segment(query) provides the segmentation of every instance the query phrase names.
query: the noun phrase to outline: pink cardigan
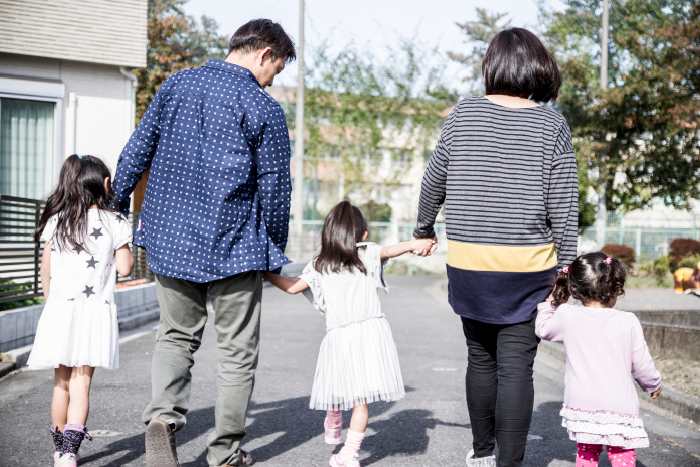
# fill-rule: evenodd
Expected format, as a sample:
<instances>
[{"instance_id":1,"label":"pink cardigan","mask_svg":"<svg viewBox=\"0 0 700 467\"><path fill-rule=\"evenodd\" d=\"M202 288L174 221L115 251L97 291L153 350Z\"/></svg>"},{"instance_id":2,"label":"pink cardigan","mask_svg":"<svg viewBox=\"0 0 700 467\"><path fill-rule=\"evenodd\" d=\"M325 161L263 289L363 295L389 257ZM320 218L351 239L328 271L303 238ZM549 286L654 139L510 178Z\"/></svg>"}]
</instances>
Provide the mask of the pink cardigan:
<instances>
[{"instance_id":1,"label":"pink cardigan","mask_svg":"<svg viewBox=\"0 0 700 467\"><path fill-rule=\"evenodd\" d=\"M539 311L536 321L536 333L540 338L551 341L563 341L566 351L565 395L562 416L597 423L620 423L641 426L639 411L639 402L630 374L645 392L652 393L661 386L661 374L656 370L643 335L641 324L634 314L614 309L603 309L589 308L578 305L564 304L555 309L548 301L537 306Z\"/></svg>"}]
</instances>

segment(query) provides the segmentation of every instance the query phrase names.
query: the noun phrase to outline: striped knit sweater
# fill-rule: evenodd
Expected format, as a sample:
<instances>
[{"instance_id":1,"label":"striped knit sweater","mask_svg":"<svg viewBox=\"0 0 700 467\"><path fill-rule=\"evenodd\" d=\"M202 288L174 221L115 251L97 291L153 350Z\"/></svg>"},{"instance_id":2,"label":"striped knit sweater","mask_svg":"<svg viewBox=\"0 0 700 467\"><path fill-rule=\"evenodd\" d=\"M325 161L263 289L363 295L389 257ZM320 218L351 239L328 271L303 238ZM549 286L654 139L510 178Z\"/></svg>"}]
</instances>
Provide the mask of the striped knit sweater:
<instances>
[{"instance_id":1,"label":"striped knit sweater","mask_svg":"<svg viewBox=\"0 0 700 467\"><path fill-rule=\"evenodd\" d=\"M464 317L495 324L509 324L530 320L536 312L537 304L543 301L551 290L550 280L559 268L569 265L576 257L578 218L577 168L569 129L564 117L554 110L543 106L517 109L498 106L482 96L461 100L449 116L423 178L415 238L434 237L433 224L442 204L446 203L446 224L448 244L447 263L450 301L456 313Z\"/></svg>"}]
</instances>

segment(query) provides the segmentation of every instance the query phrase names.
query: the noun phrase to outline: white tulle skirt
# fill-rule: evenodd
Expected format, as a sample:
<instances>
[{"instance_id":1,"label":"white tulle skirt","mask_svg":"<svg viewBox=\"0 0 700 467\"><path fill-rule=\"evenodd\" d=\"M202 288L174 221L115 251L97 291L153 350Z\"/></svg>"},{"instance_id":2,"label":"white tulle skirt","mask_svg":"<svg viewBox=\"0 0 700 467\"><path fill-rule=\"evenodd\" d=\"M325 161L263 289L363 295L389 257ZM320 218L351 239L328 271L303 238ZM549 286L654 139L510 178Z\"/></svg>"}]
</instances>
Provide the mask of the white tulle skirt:
<instances>
[{"instance_id":1,"label":"white tulle skirt","mask_svg":"<svg viewBox=\"0 0 700 467\"><path fill-rule=\"evenodd\" d=\"M40 318L32 350L27 365L32 369L41 369L58 368L60 364L69 367L87 366L117 369L119 363L118 352L119 348L118 337L117 311L115 305L106 303L97 305L80 301L59 304L50 302L45 307Z\"/></svg>"},{"instance_id":2,"label":"white tulle skirt","mask_svg":"<svg viewBox=\"0 0 700 467\"><path fill-rule=\"evenodd\" d=\"M311 396L310 408L320 410L347 410L357 405L366 404L377 401L394 401L403 398L405 393L396 349L388 322L383 317L379 317L352 324L329 331L321 344Z\"/></svg>"}]
</instances>

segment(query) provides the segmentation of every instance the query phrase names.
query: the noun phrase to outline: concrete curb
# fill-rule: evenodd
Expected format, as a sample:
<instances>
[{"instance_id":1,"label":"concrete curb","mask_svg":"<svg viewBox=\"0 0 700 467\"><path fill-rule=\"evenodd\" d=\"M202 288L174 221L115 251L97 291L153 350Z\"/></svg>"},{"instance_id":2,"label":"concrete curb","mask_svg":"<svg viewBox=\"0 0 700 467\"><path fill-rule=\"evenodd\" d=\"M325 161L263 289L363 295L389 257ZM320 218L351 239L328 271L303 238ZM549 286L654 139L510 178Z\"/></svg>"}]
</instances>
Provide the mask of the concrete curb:
<instances>
[{"instance_id":1,"label":"concrete curb","mask_svg":"<svg viewBox=\"0 0 700 467\"><path fill-rule=\"evenodd\" d=\"M26 346L8 351L3 353L4 358L10 362L0 363L0 378L19 368L25 366L33 346L32 344Z\"/></svg>"},{"instance_id":2,"label":"concrete curb","mask_svg":"<svg viewBox=\"0 0 700 467\"><path fill-rule=\"evenodd\" d=\"M664 387L659 397L655 400L650 399L649 394L645 392L636 384L634 385L640 399L640 403L645 409L655 411L665 411L681 417L689 421L694 424L700 424L700 399L690 396L684 394L667 387ZM562 344L542 340L538 348L538 353L543 353L554 358L563 364L566 362L566 352Z\"/></svg>"}]
</instances>

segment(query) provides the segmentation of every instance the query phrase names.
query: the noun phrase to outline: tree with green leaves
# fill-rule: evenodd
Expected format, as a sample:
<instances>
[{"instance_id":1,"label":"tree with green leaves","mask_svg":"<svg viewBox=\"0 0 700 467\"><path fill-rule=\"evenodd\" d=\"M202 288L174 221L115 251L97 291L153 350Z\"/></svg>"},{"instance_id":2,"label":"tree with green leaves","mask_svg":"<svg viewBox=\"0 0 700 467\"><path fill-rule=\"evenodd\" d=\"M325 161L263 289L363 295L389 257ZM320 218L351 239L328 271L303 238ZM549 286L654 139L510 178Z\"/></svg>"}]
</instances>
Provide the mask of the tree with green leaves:
<instances>
[{"instance_id":1,"label":"tree with green leaves","mask_svg":"<svg viewBox=\"0 0 700 467\"><path fill-rule=\"evenodd\" d=\"M163 82L173 73L188 68L201 65L210 58L224 59L228 51L228 39L218 34L216 21L203 15L199 21L184 12L183 5L189 0L148 0L148 22L147 33L148 37L147 66L133 70L138 79L138 85L136 93L136 123L138 123Z\"/></svg>"},{"instance_id":2,"label":"tree with green leaves","mask_svg":"<svg viewBox=\"0 0 700 467\"><path fill-rule=\"evenodd\" d=\"M352 44L332 56L328 56L326 44L315 48L306 72L305 123L308 139L305 145L306 177L315 178L321 164L335 172L333 178L338 185L337 197L341 199L357 195L366 198L378 187L385 190L397 185L410 169L418 154L422 157L439 133L450 108L457 100L457 96L447 90L441 80L445 60L436 55L434 51L422 50L410 41L403 41L398 50L387 50L388 61L381 61L368 52L360 51ZM295 130L293 104L287 107L289 128Z\"/></svg>"},{"instance_id":3,"label":"tree with green leaves","mask_svg":"<svg viewBox=\"0 0 700 467\"><path fill-rule=\"evenodd\" d=\"M580 195L580 228L592 225L595 218L594 208L587 198L590 187L605 195L607 210L630 210L647 206L655 198L661 198L669 207L688 208L690 200L700 195L700 160L698 130L700 111L699 79L700 75L700 7L685 0L642 0L612 1L610 8L609 67L608 90L600 88L601 36L601 0L566 0L564 11L552 12L541 6L541 36L557 60L565 80L555 105L566 117L571 129L579 165ZM476 43L472 54L459 60L467 64L480 63L491 33L496 33L501 15L481 11L477 22L465 24L463 28L468 40ZM469 79L474 80L475 69Z\"/></svg>"},{"instance_id":4,"label":"tree with green leaves","mask_svg":"<svg viewBox=\"0 0 700 467\"><path fill-rule=\"evenodd\" d=\"M543 12L542 19L547 41L560 65L564 80L558 104L569 122L584 163L594 178L599 192L605 193L607 208L629 210L647 206L653 198L661 198L669 207L688 208L690 200L700 195L700 140L698 136L698 123L700 119L700 97L697 78L700 73L700 62L698 58L698 5L692 5L686 0L639 0L615 1L610 4L609 66L608 89L604 91L599 85L601 20L601 0L568 0L564 12Z\"/></svg>"},{"instance_id":5,"label":"tree with green leaves","mask_svg":"<svg viewBox=\"0 0 700 467\"><path fill-rule=\"evenodd\" d=\"M458 52L448 52L448 57L453 60L462 64L467 68L468 74L463 80L471 85L472 93L483 93L482 63L490 40L497 34L510 26L511 20L505 20L507 13L493 13L483 8L476 8L477 20L460 23L455 23L460 29L465 36L465 42L472 47L471 53L465 54Z\"/></svg>"}]
</instances>

